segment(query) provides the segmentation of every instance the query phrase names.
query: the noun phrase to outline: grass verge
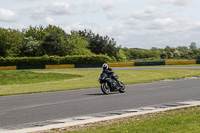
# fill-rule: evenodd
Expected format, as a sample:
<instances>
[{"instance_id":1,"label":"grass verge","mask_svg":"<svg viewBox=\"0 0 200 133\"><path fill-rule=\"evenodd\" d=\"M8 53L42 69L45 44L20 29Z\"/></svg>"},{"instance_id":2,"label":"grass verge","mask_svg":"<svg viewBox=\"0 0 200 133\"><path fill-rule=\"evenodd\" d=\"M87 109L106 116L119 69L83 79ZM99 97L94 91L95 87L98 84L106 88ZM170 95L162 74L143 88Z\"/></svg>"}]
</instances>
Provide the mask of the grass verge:
<instances>
[{"instance_id":1,"label":"grass verge","mask_svg":"<svg viewBox=\"0 0 200 133\"><path fill-rule=\"evenodd\" d=\"M199 133L200 129L200 106L196 106L198 107L193 107L185 108L174 110L143 115L124 118L122 119L118 119L110 121L99 122L91 124L81 125L74 127L65 128L59 129L55 129L47 132L56 133L173 133Z\"/></svg>"},{"instance_id":2,"label":"grass verge","mask_svg":"<svg viewBox=\"0 0 200 133\"><path fill-rule=\"evenodd\" d=\"M17 84L30 84L44 82L58 81L60 80L71 79L79 77L83 77L80 75L65 74L53 73L38 73L30 71L0 71L0 85L4 85Z\"/></svg>"},{"instance_id":3,"label":"grass verge","mask_svg":"<svg viewBox=\"0 0 200 133\"><path fill-rule=\"evenodd\" d=\"M47 81L43 80L42 82L32 82L33 80L27 84L23 83L24 84L12 84L0 85L0 94L1 96L8 95L21 94L36 93L41 92L60 91L65 90L80 89L98 87L100 87L100 85L97 80L98 80L99 76L102 71L100 70L92 70L84 71L78 69L74 70L68 71L55 70L50 72L46 71L38 71L38 74L49 74L54 75L58 74L69 75L82 75L71 79L68 79L64 78L60 80L57 80L57 78ZM180 78L188 77L193 76L200 76L200 70L198 69L165 69L163 70L116 70L115 73L119 75L121 75L120 76L119 80L123 82L127 85L128 84L138 84L143 83L156 82L159 80L167 79ZM18 73L17 76L21 75L22 74L20 73L24 71L16 71L10 71L10 73ZM5 73L8 71L0 71ZM0 78L4 80L4 76ZM30 69L28 72L32 73ZM21 78L21 80L23 80L26 78ZM47 80L50 77L46 77ZM22 83L24 81L19 81Z\"/></svg>"}]
</instances>

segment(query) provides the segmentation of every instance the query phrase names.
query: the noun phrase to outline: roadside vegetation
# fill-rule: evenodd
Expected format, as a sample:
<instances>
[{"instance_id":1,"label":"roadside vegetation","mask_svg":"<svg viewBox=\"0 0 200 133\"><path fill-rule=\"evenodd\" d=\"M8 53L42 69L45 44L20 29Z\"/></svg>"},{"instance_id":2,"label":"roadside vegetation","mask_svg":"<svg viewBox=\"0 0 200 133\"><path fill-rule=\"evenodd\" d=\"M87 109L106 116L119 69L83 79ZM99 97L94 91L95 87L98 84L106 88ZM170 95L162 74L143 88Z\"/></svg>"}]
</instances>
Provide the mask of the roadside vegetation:
<instances>
[{"instance_id":1,"label":"roadside vegetation","mask_svg":"<svg viewBox=\"0 0 200 133\"><path fill-rule=\"evenodd\" d=\"M2 80L0 82L0 96L8 95L21 94L36 93L43 92L58 91L78 89L100 87L100 85L97 80L98 80L99 76L102 71L100 70L93 70L71 69L60 69L58 70L40 70L32 72L31 70L25 71L18 70L10 71L8 70L4 71L0 71L0 76ZM172 69L168 70L166 69L164 70L115 70L116 74L120 75L119 80L125 83L126 85L131 84L138 84L143 83L158 82L159 80L168 79L178 78L189 77L193 76L200 77L200 69Z\"/></svg>"},{"instance_id":2,"label":"roadside vegetation","mask_svg":"<svg viewBox=\"0 0 200 133\"><path fill-rule=\"evenodd\" d=\"M61 57L79 55L85 55L89 56L94 55L105 55L109 56L112 60L112 62L124 62L137 60L146 61L176 60L180 60L200 59L200 48L197 47L195 42L192 42L186 46L182 46L174 47L167 46L163 48L152 47L151 49L147 49L135 48L133 42L132 48L128 48L124 47L124 48L118 45L114 38L109 37L106 35L101 35L97 33L94 33L90 30L83 30L71 31L71 33L67 33L61 28L57 26L51 25L44 27L42 25L38 26L30 26L21 30L8 28L0 28L0 58L25 57L57 57L57 56Z\"/></svg>"},{"instance_id":3,"label":"roadside vegetation","mask_svg":"<svg viewBox=\"0 0 200 133\"><path fill-rule=\"evenodd\" d=\"M92 124L90 125L85 125L63 129L60 129L60 131L56 129L51 131L52 133L56 132L57 133L199 133L200 129L200 106L196 107L193 107L174 110L145 115L130 117L119 120L101 122ZM74 130L79 130L77 131L72 131Z\"/></svg>"}]
</instances>

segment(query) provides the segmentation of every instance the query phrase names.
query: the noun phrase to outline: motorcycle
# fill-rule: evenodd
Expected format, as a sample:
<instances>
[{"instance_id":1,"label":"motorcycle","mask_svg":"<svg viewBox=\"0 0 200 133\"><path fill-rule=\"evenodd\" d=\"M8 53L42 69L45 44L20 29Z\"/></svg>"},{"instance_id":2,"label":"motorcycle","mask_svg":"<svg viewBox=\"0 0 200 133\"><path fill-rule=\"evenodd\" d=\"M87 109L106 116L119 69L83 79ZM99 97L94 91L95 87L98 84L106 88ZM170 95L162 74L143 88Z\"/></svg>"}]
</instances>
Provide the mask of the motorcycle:
<instances>
[{"instance_id":1,"label":"motorcycle","mask_svg":"<svg viewBox=\"0 0 200 133\"><path fill-rule=\"evenodd\" d=\"M122 82L118 82L122 85L120 85L113 79L107 76L107 74L103 73L102 74L101 72L100 77L98 80L101 85L101 89L104 94L109 94L110 92L114 92L119 91L120 93L124 93L126 90L125 86ZM117 74L116 76L117 80L119 77Z\"/></svg>"}]
</instances>

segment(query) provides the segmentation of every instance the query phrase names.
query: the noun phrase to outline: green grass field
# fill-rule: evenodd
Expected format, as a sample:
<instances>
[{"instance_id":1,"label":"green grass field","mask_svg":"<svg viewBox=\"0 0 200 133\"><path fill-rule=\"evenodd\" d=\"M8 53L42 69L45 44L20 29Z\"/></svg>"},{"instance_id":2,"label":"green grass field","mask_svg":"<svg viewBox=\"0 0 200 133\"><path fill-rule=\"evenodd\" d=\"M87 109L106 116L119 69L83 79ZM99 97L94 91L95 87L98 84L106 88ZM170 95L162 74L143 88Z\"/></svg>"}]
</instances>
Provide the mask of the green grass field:
<instances>
[{"instance_id":1,"label":"green grass field","mask_svg":"<svg viewBox=\"0 0 200 133\"><path fill-rule=\"evenodd\" d=\"M101 72L101 70L90 70L72 69L68 71L62 71L60 68L59 70L49 71L36 71L32 72L31 70L25 71L18 70L12 71L0 71L0 79L1 77L0 86L0 95L2 96L7 95L22 94L35 93L44 92L57 91L77 89L91 88L96 87L100 87L100 85L97 81ZM172 69L168 70L167 69L163 70L116 70L115 73L119 75L121 75L120 76L119 80L123 82L127 85L128 84L138 84L143 83L156 82L159 80L167 79L180 78L194 76L200 76L200 70L196 69Z\"/></svg>"},{"instance_id":2,"label":"green grass field","mask_svg":"<svg viewBox=\"0 0 200 133\"><path fill-rule=\"evenodd\" d=\"M194 107L181 109L172 111L168 111L161 113L144 115L140 116L136 116L128 118L124 121L113 123L110 126L109 124L105 126L99 126L91 127L88 129L80 131L71 131L73 132L62 131L62 133L199 133L200 131L200 106L196 107Z\"/></svg>"},{"instance_id":3,"label":"green grass field","mask_svg":"<svg viewBox=\"0 0 200 133\"><path fill-rule=\"evenodd\" d=\"M79 75L66 74L50 73L38 73L30 71L0 71L0 85L4 85L19 84L31 84L43 82L47 82L63 80L76 78L81 77L83 76Z\"/></svg>"}]
</instances>

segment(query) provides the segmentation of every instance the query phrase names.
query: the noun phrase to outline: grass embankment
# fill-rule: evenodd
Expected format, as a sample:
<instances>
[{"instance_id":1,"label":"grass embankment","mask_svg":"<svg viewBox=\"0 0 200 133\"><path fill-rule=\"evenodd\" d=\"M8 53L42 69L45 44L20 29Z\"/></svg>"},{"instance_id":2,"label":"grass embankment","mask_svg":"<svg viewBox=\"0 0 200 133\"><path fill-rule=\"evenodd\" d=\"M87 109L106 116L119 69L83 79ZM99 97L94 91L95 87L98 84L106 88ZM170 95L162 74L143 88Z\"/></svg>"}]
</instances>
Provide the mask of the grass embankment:
<instances>
[{"instance_id":1,"label":"grass embankment","mask_svg":"<svg viewBox=\"0 0 200 133\"><path fill-rule=\"evenodd\" d=\"M58 71L55 70L51 72L45 71L31 72L31 70L27 71L22 71L18 70L14 71L0 71L1 82L0 85L0 95L8 95L19 94L36 93L40 92L59 91L64 90L81 89L86 88L99 87L100 85L97 81L101 72L101 70L92 70L84 71L80 69L74 69L70 71L62 71L58 70ZM196 69L173 69L167 70L117 70L114 72L120 76L119 80L127 84L134 84L154 82L165 79L180 78L192 76L200 76L200 70ZM25 74L24 76L23 73L29 73L30 78ZM31 74L36 75L34 76L30 76ZM39 75L44 75L42 76ZM8 78L5 77L10 77ZM24 80L29 80L27 81ZM19 81L17 82L14 81Z\"/></svg>"},{"instance_id":2,"label":"grass embankment","mask_svg":"<svg viewBox=\"0 0 200 133\"><path fill-rule=\"evenodd\" d=\"M112 121L109 125L109 122L104 122L96 123L92 125L88 126L88 125L83 126L79 126L75 128L71 128L63 129L60 131L56 130L56 129L51 131L53 132L60 133L58 132L67 133L199 133L200 131L200 106L196 107L194 107L175 110L158 113L144 115L131 117L120 120ZM70 132L69 130L75 130L77 129L83 129L85 130L78 131L74 131ZM97 126L93 127L93 125L98 125L98 124L102 126ZM64 130L68 130L69 131L64 131Z\"/></svg>"},{"instance_id":3,"label":"grass embankment","mask_svg":"<svg viewBox=\"0 0 200 133\"><path fill-rule=\"evenodd\" d=\"M28 71L0 71L0 85L4 85L17 84L30 84L44 82L58 81L60 80L71 79L79 77L83 77L80 75L65 74L51 73L39 73Z\"/></svg>"}]
</instances>

